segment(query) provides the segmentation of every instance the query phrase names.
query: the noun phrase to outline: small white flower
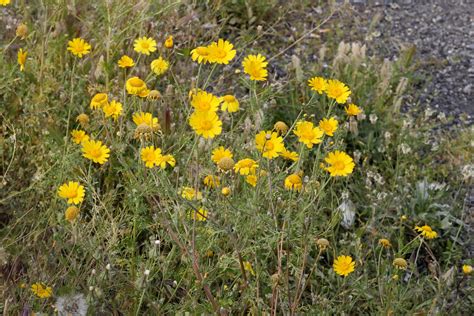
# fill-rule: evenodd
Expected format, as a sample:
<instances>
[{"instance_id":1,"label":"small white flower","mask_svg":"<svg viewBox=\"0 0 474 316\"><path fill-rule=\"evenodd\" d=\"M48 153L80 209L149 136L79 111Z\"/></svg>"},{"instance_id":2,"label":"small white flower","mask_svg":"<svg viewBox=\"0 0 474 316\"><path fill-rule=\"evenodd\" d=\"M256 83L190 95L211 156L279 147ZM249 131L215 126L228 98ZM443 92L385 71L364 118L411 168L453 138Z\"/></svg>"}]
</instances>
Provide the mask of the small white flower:
<instances>
[{"instance_id":1,"label":"small white flower","mask_svg":"<svg viewBox=\"0 0 474 316\"><path fill-rule=\"evenodd\" d=\"M147 276L150 274L150 270L147 269L144 271L144 275Z\"/></svg>"},{"instance_id":2,"label":"small white flower","mask_svg":"<svg viewBox=\"0 0 474 316\"><path fill-rule=\"evenodd\" d=\"M109 264L106 265L106 270L110 270L111 269L111 265Z\"/></svg>"},{"instance_id":3,"label":"small white flower","mask_svg":"<svg viewBox=\"0 0 474 316\"><path fill-rule=\"evenodd\" d=\"M161 243L161 241L157 239L157 240L154 241L155 245L160 245Z\"/></svg>"},{"instance_id":4,"label":"small white flower","mask_svg":"<svg viewBox=\"0 0 474 316\"><path fill-rule=\"evenodd\" d=\"M404 143L401 143L399 147L403 154L405 154L405 155L410 153L411 151L411 150L410 146Z\"/></svg>"},{"instance_id":5,"label":"small white flower","mask_svg":"<svg viewBox=\"0 0 474 316\"><path fill-rule=\"evenodd\" d=\"M378 118L376 114L370 114L369 116L369 120L371 124L375 124L377 122Z\"/></svg>"}]
</instances>

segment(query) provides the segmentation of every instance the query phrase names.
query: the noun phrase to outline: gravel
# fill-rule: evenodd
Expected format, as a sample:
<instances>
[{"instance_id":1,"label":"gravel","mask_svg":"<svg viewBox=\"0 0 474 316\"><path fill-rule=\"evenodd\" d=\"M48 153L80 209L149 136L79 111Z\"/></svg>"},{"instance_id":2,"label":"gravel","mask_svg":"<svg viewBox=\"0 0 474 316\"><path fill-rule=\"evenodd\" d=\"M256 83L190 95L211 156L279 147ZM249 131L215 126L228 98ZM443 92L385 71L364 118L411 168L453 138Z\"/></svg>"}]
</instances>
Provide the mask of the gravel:
<instances>
[{"instance_id":1,"label":"gravel","mask_svg":"<svg viewBox=\"0 0 474 316\"><path fill-rule=\"evenodd\" d=\"M465 123L473 124L474 106L472 100L474 84L474 0L434 0L430 1L414 0L387 0L383 1L351 0L354 7L366 20L368 25L376 14L381 14L380 22L376 25L372 34L377 37L377 45L380 51L390 57L396 56L401 47L416 45L416 56L419 66L418 71L426 81L423 85L418 99L420 106L432 108L458 118L461 117ZM367 26L362 31L367 31Z\"/></svg>"}]
</instances>

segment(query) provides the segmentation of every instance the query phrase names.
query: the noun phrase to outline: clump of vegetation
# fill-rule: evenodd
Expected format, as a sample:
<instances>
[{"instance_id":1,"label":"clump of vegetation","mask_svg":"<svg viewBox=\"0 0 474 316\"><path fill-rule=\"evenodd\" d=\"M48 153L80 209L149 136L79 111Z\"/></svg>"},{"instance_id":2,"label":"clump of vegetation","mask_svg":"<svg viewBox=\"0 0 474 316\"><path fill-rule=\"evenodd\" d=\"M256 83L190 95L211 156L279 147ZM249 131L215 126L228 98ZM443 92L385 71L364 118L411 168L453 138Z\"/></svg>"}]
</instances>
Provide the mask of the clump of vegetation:
<instances>
[{"instance_id":1,"label":"clump of vegetation","mask_svg":"<svg viewBox=\"0 0 474 316\"><path fill-rule=\"evenodd\" d=\"M444 137L432 129L447 118L399 112L412 78L411 51L403 52L396 62L367 56L364 44L333 43L334 52L319 51L319 61L304 65L294 54L283 79L276 73L277 59L289 47L248 47L246 40L262 34L231 34L232 24L208 34L195 15L214 21L213 13L185 3L109 2L25 6L4 1L8 14L22 18L18 26L5 35L0 63L4 72L1 86L2 118L2 192L0 197L2 232L1 262L5 281L3 309L6 314L28 313L65 314L159 314L191 312L198 314L342 314L466 313L471 307L471 259L465 256L467 210L463 199L473 177L472 129ZM242 2L228 2L222 8L242 7ZM266 6L257 1L260 14L270 14ZM239 23L252 26L256 20L246 21L241 13ZM328 6L328 20L338 8Z\"/></svg>"}]
</instances>

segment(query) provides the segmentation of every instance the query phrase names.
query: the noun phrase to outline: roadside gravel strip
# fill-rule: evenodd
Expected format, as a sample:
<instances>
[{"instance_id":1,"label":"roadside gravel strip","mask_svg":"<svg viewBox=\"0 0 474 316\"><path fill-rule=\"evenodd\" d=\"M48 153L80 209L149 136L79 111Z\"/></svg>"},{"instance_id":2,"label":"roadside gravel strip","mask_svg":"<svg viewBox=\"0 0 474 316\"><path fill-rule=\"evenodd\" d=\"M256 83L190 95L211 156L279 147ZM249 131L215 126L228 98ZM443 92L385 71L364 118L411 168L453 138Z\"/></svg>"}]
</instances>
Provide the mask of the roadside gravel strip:
<instances>
[{"instance_id":1,"label":"roadside gravel strip","mask_svg":"<svg viewBox=\"0 0 474 316\"><path fill-rule=\"evenodd\" d=\"M380 21L376 26L373 34L377 37L381 51L385 54L394 56L401 47L406 47L414 44L416 48L416 57L420 65L419 70L429 81L424 85L419 99L421 106L435 109L456 117L463 117L465 122L472 124L474 113L473 93L474 89L474 0L468 0L397 0L372 1L368 0L352 0L351 2L356 10L367 17L369 22L377 14L381 15Z\"/></svg>"}]
</instances>

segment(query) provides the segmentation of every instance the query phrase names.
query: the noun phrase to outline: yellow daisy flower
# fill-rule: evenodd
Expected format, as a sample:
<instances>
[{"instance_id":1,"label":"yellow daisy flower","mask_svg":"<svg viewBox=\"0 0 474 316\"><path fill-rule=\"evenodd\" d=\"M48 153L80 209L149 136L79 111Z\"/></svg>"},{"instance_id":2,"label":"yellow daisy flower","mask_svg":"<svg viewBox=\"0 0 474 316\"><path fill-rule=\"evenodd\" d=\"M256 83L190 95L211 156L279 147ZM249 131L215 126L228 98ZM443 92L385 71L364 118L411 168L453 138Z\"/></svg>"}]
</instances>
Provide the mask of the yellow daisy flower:
<instances>
[{"instance_id":1,"label":"yellow daisy flower","mask_svg":"<svg viewBox=\"0 0 474 316\"><path fill-rule=\"evenodd\" d=\"M234 165L234 169L236 173L241 173L239 174L243 175L255 174L256 169L259 166L255 160L249 158L245 158L241 160L240 160Z\"/></svg>"},{"instance_id":2,"label":"yellow daisy flower","mask_svg":"<svg viewBox=\"0 0 474 316\"><path fill-rule=\"evenodd\" d=\"M20 66L20 71L24 71L25 67L25 65L27 57L27 52L20 48L17 55L17 61Z\"/></svg>"},{"instance_id":3,"label":"yellow daisy flower","mask_svg":"<svg viewBox=\"0 0 474 316\"><path fill-rule=\"evenodd\" d=\"M255 140L256 144L256 148L261 152L262 152L262 156L266 158L271 159L278 157L280 153L284 150L283 138L275 132L267 131L262 131L256 135Z\"/></svg>"},{"instance_id":4,"label":"yellow daisy flower","mask_svg":"<svg viewBox=\"0 0 474 316\"><path fill-rule=\"evenodd\" d=\"M158 118L153 117L151 113L145 112L137 112L133 114L132 118L134 123L138 126L142 124L149 126L152 130L156 131L160 129L160 125L158 119Z\"/></svg>"},{"instance_id":5,"label":"yellow daisy flower","mask_svg":"<svg viewBox=\"0 0 474 316\"><path fill-rule=\"evenodd\" d=\"M334 118L332 117L328 119L325 118L319 122L319 126L321 130L323 130L326 135L330 136L334 136L334 132L337 130L338 126L338 121Z\"/></svg>"},{"instance_id":6,"label":"yellow daisy flower","mask_svg":"<svg viewBox=\"0 0 474 316\"><path fill-rule=\"evenodd\" d=\"M207 187L211 188L215 188L220 186L220 181L219 177L211 175L207 175L203 180L203 182Z\"/></svg>"},{"instance_id":7,"label":"yellow daisy flower","mask_svg":"<svg viewBox=\"0 0 474 316\"><path fill-rule=\"evenodd\" d=\"M194 108L196 112L209 112L207 111L215 112L217 111L220 103L221 102L219 98L210 93L208 93L204 91L198 91L197 93L192 95L191 104Z\"/></svg>"},{"instance_id":8,"label":"yellow daisy flower","mask_svg":"<svg viewBox=\"0 0 474 316\"><path fill-rule=\"evenodd\" d=\"M245 73L249 75L251 80L259 81L263 81L267 79L268 73L266 69L268 62L264 61L267 59L263 56L259 54L257 55L248 55L242 63L243 68Z\"/></svg>"},{"instance_id":9,"label":"yellow daisy flower","mask_svg":"<svg viewBox=\"0 0 474 316\"><path fill-rule=\"evenodd\" d=\"M165 41L164 46L169 49L173 48L174 44L173 40L173 36L170 35Z\"/></svg>"},{"instance_id":10,"label":"yellow daisy flower","mask_svg":"<svg viewBox=\"0 0 474 316\"><path fill-rule=\"evenodd\" d=\"M285 188L289 190L301 191L302 187L302 179L300 175L295 173L290 175L285 178L284 183Z\"/></svg>"},{"instance_id":11,"label":"yellow daisy flower","mask_svg":"<svg viewBox=\"0 0 474 316\"><path fill-rule=\"evenodd\" d=\"M220 38L217 42L212 42L208 47L209 54L208 56L208 60L210 63L227 64L234 58L236 54L236 50L233 49L233 45L229 42Z\"/></svg>"},{"instance_id":12,"label":"yellow daisy flower","mask_svg":"<svg viewBox=\"0 0 474 316\"><path fill-rule=\"evenodd\" d=\"M70 182L65 183L59 187L58 192L58 196L62 198L67 199L67 203L70 204L74 204L76 205L81 203L84 199L85 194L85 190L83 186L78 182L72 181L68 181Z\"/></svg>"},{"instance_id":13,"label":"yellow daisy flower","mask_svg":"<svg viewBox=\"0 0 474 316\"><path fill-rule=\"evenodd\" d=\"M231 194L231 189L228 187L223 187L221 191L221 194L227 197L228 196Z\"/></svg>"},{"instance_id":14,"label":"yellow daisy flower","mask_svg":"<svg viewBox=\"0 0 474 316\"><path fill-rule=\"evenodd\" d=\"M217 164L221 159L225 157L228 158L233 158L233 155L230 149L226 149L224 146L220 146L212 151L212 153L211 158L213 162Z\"/></svg>"},{"instance_id":15,"label":"yellow daisy flower","mask_svg":"<svg viewBox=\"0 0 474 316\"><path fill-rule=\"evenodd\" d=\"M107 146L103 145L101 141L99 141L90 140L82 143L82 147L83 157L84 157L91 160L96 163L103 164L107 161L110 154L110 150Z\"/></svg>"},{"instance_id":16,"label":"yellow daisy flower","mask_svg":"<svg viewBox=\"0 0 474 316\"><path fill-rule=\"evenodd\" d=\"M65 212L65 218L67 221L72 222L76 219L79 214L79 208L75 206L71 206L67 208Z\"/></svg>"},{"instance_id":17,"label":"yellow daisy flower","mask_svg":"<svg viewBox=\"0 0 474 316\"><path fill-rule=\"evenodd\" d=\"M80 58L81 58L85 55L90 53L91 47L84 39L80 38L74 38L73 40L68 42L68 46L67 50L71 52L74 55Z\"/></svg>"},{"instance_id":18,"label":"yellow daisy flower","mask_svg":"<svg viewBox=\"0 0 474 316\"><path fill-rule=\"evenodd\" d=\"M341 255L337 257L333 264L333 268L334 270L337 274L345 277L351 273L355 270L355 263L352 258L353 257Z\"/></svg>"},{"instance_id":19,"label":"yellow daisy flower","mask_svg":"<svg viewBox=\"0 0 474 316\"><path fill-rule=\"evenodd\" d=\"M210 111L208 112L195 112L190 116L189 121L190 125L197 134L205 138L213 138L216 136L221 134L222 130L222 123L219 118L215 112Z\"/></svg>"},{"instance_id":20,"label":"yellow daisy flower","mask_svg":"<svg viewBox=\"0 0 474 316\"><path fill-rule=\"evenodd\" d=\"M432 239L437 238L438 235L436 231L432 230L432 228L431 227L427 225L422 225L424 226L415 226L415 230L421 233L421 235L427 239Z\"/></svg>"},{"instance_id":21,"label":"yellow daisy flower","mask_svg":"<svg viewBox=\"0 0 474 316\"><path fill-rule=\"evenodd\" d=\"M160 56L159 58L152 61L151 64L151 68L153 72L157 75L161 75L163 74L168 70L169 66L169 62L165 60Z\"/></svg>"},{"instance_id":22,"label":"yellow daisy flower","mask_svg":"<svg viewBox=\"0 0 474 316\"><path fill-rule=\"evenodd\" d=\"M387 249L391 247L391 244L389 240L384 238L380 239L379 239L378 243L383 247Z\"/></svg>"},{"instance_id":23,"label":"yellow daisy flower","mask_svg":"<svg viewBox=\"0 0 474 316\"><path fill-rule=\"evenodd\" d=\"M462 266L462 270L465 275L468 275L472 273L473 269L474 268L470 265L466 265L466 264Z\"/></svg>"},{"instance_id":24,"label":"yellow daisy flower","mask_svg":"<svg viewBox=\"0 0 474 316\"><path fill-rule=\"evenodd\" d=\"M38 283L34 283L31 287L31 290L37 297L42 298L48 298L52 296L53 294L52 288L45 285L41 283L37 282Z\"/></svg>"},{"instance_id":25,"label":"yellow daisy flower","mask_svg":"<svg viewBox=\"0 0 474 316\"><path fill-rule=\"evenodd\" d=\"M202 193L199 191L193 188L189 187L183 187L181 190L181 197L183 197L183 198L191 201L194 200L201 200L202 198Z\"/></svg>"},{"instance_id":26,"label":"yellow daisy flower","mask_svg":"<svg viewBox=\"0 0 474 316\"><path fill-rule=\"evenodd\" d=\"M321 94L326 91L328 83L327 80L322 77L314 77L308 80L308 85L312 88L310 89L316 91L320 94Z\"/></svg>"},{"instance_id":27,"label":"yellow daisy flower","mask_svg":"<svg viewBox=\"0 0 474 316\"><path fill-rule=\"evenodd\" d=\"M318 144L322 142L322 138L325 133L319 128L314 126L312 122L305 121L301 121L296 124L296 128L293 132L299 139L299 141L307 146L307 148L312 148L314 144Z\"/></svg>"},{"instance_id":28,"label":"yellow daisy flower","mask_svg":"<svg viewBox=\"0 0 474 316\"><path fill-rule=\"evenodd\" d=\"M105 93L96 93L91 100L90 105L91 109L96 109L104 107L107 103L108 105L108 95Z\"/></svg>"},{"instance_id":29,"label":"yellow daisy flower","mask_svg":"<svg viewBox=\"0 0 474 316\"><path fill-rule=\"evenodd\" d=\"M104 113L106 118L108 117L112 117L115 120L117 120L120 115L122 115L123 109L123 107L121 103L117 101L114 100L109 103L103 106L102 109Z\"/></svg>"},{"instance_id":30,"label":"yellow daisy flower","mask_svg":"<svg viewBox=\"0 0 474 316\"><path fill-rule=\"evenodd\" d=\"M152 168L156 165L158 161L161 156L161 150L160 148L156 148L156 150L154 146L147 146L149 147L142 148L140 152L140 155L142 160L147 168Z\"/></svg>"},{"instance_id":31,"label":"yellow daisy flower","mask_svg":"<svg viewBox=\"0 0 474 316\"><path fill-rule=\"evenodd\" d=\"M333 80L329 79L327 84L326 93L329 98L334 99L335 99L337 103L342 104L346 103L347 100L351 93L350 89L343 83L338 80Z\"/></svg>"},{"instance_id":32,"label":"yellow daisy flower","mask_svg":"<svg viewBox=\"0 0 474 316\"><path fill-rule=\"evenodd\" d=\"M147 55L150 55L150 53L156 51L156 41L152 38L143 37L136 39L134 42L134 50L139 53Z\"/></svg>"},{"instance_id":33,"label":"yellow daisy flower","mask_svg":"<svg viewBox=\"0 0 474 316\"><path fill-rule=\"evenodd\" d=\"M299 157L298 153L293 151L288 151L285 147L282 152L281 151L280 156L284 158L284 159L291 160L295 162L298 161Z\"/></svg>"},{"instance_id":34,"label":"yellow daisy flower","mask_svg":"<svg viewBox=\"0 0 474 316\"><path fill-rule=\"evenodd\" d=\"M197 221L206 221L208 216L208 211L202 208L201 208L197 211L192 210L191 209L190 214L191 219L193 219Z\"/></svg>"},{"instance_id":35,"label":"yellow daisy flower","mask_svg":"<svg viewBox=\"0 0 474 316\"><path fill-rule=\"evenodd\" d=\"M245 178L246 182L252 186L254 187L256 186L258 181L258 177L255 175L247 175Z\"/></svg>"},{"instance_id":36,"label":"yellow daisy flower","mask_svg":"<svg viewBox=\"0 0 474 316\"><path fill-rule=\"evenodd\" d=\"M358 106L352 103L345 107L345 111L347 115L352 116L356 116L363 112L362 111Z\"/></svg>"},{"instance_id":37,"label":"yellow daisy flower","mask_svg":"<svg viewBox=\"0 0 474 316\"><path fill-rule=\"evenodd\" d=\"M23 40L25 39L28 33L28 28L26 24L22 23L20 23L17 27L15 32L17 37L21 38ZM0 4L1 2L2 0L0 0ZM6 0L3 0L4 1Z\"/></svg>"},{"instance_id":38,"label":"yellow daisy flower","mask_svg":"<svg viewBox=\"0 0 474 316\"><path fill-rule=\"evenodd\" d=\"M137 77L132 77L127 80L126 85L126 89L129 94L133 95L137 95L141 96L145 92L148 90L145 82L139 78Z\"/></svg>"},{"instance_id":39,"label":"yellow daisy flower","mask_svg":"<svg viewBox=\"0 0 474 316\"><path fill-rule=\"evenodd\" d=\"M79 144L85 141L87 141L89 140L89 136L87 135L85 131L81 130L72 130L71 132L71 136L74 143Z\"/></svg>"},{"instance_id":40,"label":"yellow daisy flower","mask_svg":"<svg viewBox=\"0 0 474 316\"><path fill-rule=\"evenodd\" d=\"M161 169L166 169L166 166L169 165L172 167L174 167L176 163L174 156L167 154L168 155L163 155L159 157L156 163Z\"/></svg>"},{"instance_id":41,"label":"yellow daisy flower","mask_svg":"<svg viewBox=\"0 0 474 316\"><path fill-rule=\"evenodd\" d=\"M119 67L122 68L129 68L134 66L135 64L134 60L130 57L126 55L123 55L117 62Z\"/></svg>"},{"instance_id":42,"label":"yellow daisy flower","mask_svg":"<svg viewBox=\"0 0 474 316\"><path fill-rule=\"evenodd\" d=\"M329 153L325 159L329 166L325 168L329 173L332 177L337 176L346 176L352 173L355 166L352 158L344 152L337 150Z\"/></svg>"},{"instance_id":43,"label":"yellow daisy flower","mask_svg":"<svg viewBox=\"0 0 474 316\"><path fill-rule=\"evenodd\" d=\"M197 61L199 63L205 63L209 62L209 59L210 51L208 47L206 47L201 46L196 48L191 51L191 57L193 61Z\"/></svg>"},{"instance_id":44,"label":"yellow daisy flower","mask_svg":"<svg viewBox=\"0 0 474 316\"><path fill-rule=\"evenodd\" d=\"M239 101L232 95L226 95L222 97L221 98L222 103L223 101L221 108L222 111L227 111L230 113L236 112L239 111Z\"/></svg>"},{"instance_id":45,"label":"yellow daisy flower","mask_svg":"<svg viewBox=\"0 0 474 316\"><path fill-rule=\"evenodd\" d=\"M9 4L10 4L11 0L0 0L0 5L5 6Z\"/></svg>"}]
</instances>

